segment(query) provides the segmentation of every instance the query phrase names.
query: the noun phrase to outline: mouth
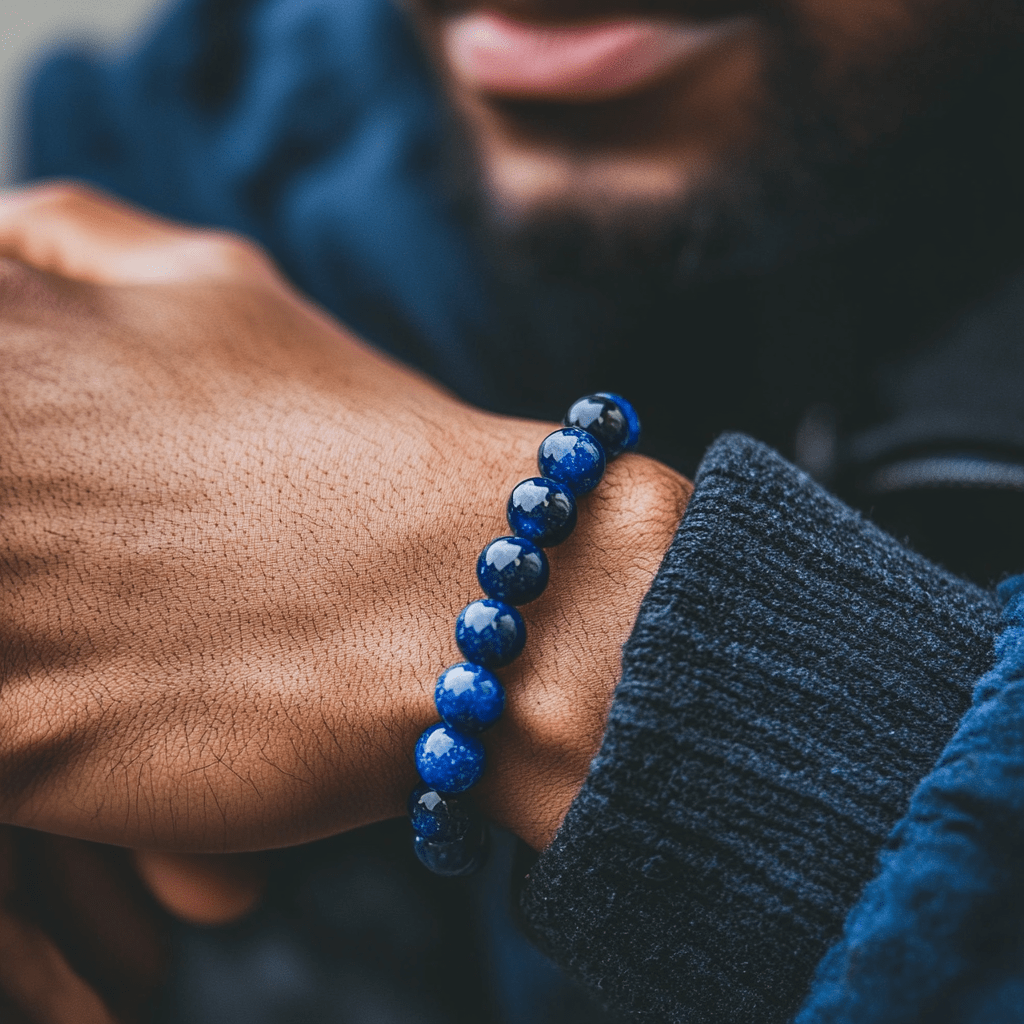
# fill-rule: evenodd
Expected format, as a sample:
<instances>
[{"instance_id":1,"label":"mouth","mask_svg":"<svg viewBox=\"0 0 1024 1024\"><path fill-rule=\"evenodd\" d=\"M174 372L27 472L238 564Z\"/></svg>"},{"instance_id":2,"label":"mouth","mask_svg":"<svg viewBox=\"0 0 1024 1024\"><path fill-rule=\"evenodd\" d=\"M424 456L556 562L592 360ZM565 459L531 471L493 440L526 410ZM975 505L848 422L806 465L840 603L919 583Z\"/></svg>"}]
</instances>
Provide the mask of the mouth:
<instances>
[{"instance_id":1,"label":"mouth","mask_svg":"<svg viewBox=\"0 0 1024 1024\"><path fill-rule=\"evenodd\" d=\"M749 17L735 16L701 21L662 17L618 17L592 21L549 22L520 20L495 10L482 9L445 17L441 26L441 46L449 72L460 85L473 92L498 98L583 103L626 96L639 92L683 70L731 40L749 26Z\"/></svg>"}]
</instances>

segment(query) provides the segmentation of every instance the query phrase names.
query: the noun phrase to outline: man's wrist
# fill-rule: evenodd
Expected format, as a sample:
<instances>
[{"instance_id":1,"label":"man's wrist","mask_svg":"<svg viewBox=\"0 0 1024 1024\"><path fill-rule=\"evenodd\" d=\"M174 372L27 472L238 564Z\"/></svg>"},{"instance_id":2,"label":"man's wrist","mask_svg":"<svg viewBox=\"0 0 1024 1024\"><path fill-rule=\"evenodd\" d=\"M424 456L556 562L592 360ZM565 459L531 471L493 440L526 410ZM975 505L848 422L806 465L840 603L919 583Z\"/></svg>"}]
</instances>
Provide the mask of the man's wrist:
<instances>
[{"instance_id":1,"label":"man's wrist","mask_svg":"<svg viewBox=\"0 0 1024 1024\"><path fill-rule=\"evenodd\" d=\"M530 639L525 652L505 673L509 705L501 726L486 738L491 767L478 793L482 808L495 822L510 829L536 849L543 849L552 839L582 783L601 742L614 690L620 676L621 647L631 632L642 601L673 538L693 488L688 481L669 468L642 456L628 455L611 463L600 488L580 500L578 525L571 539L550 551L551 583L544 596L523 610Z\"/></svg>"}]
</instances>

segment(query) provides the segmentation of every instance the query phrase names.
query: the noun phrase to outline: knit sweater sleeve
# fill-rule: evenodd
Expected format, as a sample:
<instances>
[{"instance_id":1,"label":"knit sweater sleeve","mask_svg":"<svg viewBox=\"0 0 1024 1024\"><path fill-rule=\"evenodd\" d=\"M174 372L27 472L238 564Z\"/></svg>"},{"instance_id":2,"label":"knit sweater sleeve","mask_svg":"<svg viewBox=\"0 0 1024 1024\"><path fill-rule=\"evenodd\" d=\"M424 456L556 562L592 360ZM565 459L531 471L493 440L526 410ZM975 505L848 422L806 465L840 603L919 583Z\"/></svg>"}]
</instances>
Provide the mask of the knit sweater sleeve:
<instances>
[{"instance_id":1,"label":"knit sweater sleeve","mask_svg":"<svg viewBox=\"0 0 1024 1024\"><path fill-rule=\"evenodd\" d=\"M692 501L623 653L623 669L601 750L558 835L531 870L521 895L525 918L542 946L608 1004L646 1021L771 1024L791 1019L805 996L816 965L841 933L843 922L871 875L881 846L970 705L973 682L990 667L1000 613L994 596L926 562L850 510L762 445L733 434L715 443L702 464Z\"/></svg>"}]
</instances>

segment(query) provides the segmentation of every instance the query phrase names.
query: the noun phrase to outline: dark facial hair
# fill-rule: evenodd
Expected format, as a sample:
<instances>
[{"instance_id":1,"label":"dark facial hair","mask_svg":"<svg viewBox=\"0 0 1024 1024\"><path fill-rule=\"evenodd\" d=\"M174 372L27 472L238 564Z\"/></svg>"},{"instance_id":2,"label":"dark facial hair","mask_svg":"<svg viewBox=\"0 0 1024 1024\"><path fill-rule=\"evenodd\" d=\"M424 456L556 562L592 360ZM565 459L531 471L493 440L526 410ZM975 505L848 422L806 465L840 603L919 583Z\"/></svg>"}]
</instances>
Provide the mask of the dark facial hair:
<instances>
[{"instance_id":1,"label":"dark facial hair","mask_svg":"<svg viewBox=\"0 0 1024 1024\"><path fill-rule=\"evenodd\" d=\"M507 302L507 321L523 366L545 365L544 375L525 372L515 411L551 416L567 394L632 378L658 408L651 450L688 469L702 445L721 428L749 429L782 447L803 407L818 398L843 404L845 393L865 394L865 378L879 353L920 344L949 316L1022 256L1024 137L1019 97L1024 97L1024 47L1020 3L975 6L930 38L924 26L914 52L902 55L900 67L861 82L852 78L818 89L821 57L804 46L781 15L774 29L777 46L764 117L772 119L771 146L725 168L713 186L675 206L636 207L611 220L547 209L523 224L501 219L476 183L470 146L461 146L461 175L467 207L494 260ZM906 66L920 68L922 84L902 118L892 119L891 92L907 78ZM684 404L658 389L661 382L701 382ZM679 456L679 436L693 439Z\"/></svg>"}]
</instances>

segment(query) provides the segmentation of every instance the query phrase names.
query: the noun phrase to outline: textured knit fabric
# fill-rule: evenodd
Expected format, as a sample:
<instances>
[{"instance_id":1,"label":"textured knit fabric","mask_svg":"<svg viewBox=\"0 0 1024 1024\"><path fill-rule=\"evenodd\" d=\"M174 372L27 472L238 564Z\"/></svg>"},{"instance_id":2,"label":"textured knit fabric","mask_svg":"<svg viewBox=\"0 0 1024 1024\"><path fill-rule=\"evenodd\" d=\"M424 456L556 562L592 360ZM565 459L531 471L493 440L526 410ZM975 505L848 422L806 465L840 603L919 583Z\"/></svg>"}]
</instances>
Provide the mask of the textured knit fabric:
<instances>
[{"instance_id":1,"label":"textured knit fabric","mask_svg":"<svg viewBox=\"0 0 1024 1024\"><path fill-rule=\"evenodd\" d=\"M974 682L990 666L999 613L994 597L922 560L831 497L765 447L734 434L713 445L701 469L694 498L624 652L623 670L604 743L586 783L553 843L533 869L523 894L523 909L544 946L612 1005L634 1011L640 1020L769 1024L790 1020L805 997L816 964L840 933L844 919L872 873L878 851L969 706Z\"/></svg>"},{"instance_id":2,"label":"textured knit fabric","mask_svg":"<svg viewBox=\"0 0 1024 1024\"><path fill-rule=\"evenodd\" d=\"M997 643L998 664L978 684L972 706L932 773L923 782L882 857L881 871L848 921L842 941L822 963L811 1000L798 1019L798 1024L1010 1024L1024 1019L1024 577L1018 576L999 586L1006 626Z\"/></svg>"}]
</instances>

